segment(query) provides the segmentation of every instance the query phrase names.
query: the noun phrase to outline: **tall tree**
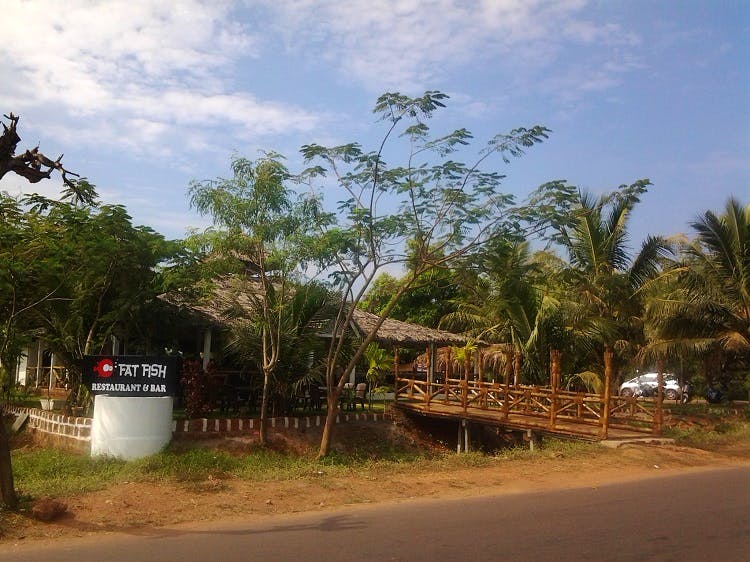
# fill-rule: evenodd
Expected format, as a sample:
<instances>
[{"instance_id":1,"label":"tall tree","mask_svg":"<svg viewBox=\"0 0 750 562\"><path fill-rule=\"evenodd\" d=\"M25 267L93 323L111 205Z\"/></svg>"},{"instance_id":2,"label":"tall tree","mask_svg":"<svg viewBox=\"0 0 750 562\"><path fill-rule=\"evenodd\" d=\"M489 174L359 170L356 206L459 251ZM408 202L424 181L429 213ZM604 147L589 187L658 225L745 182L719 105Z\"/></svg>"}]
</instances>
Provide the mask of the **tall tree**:
<instances>
[{"instance_id":1,"label":"tall tree","mask_svg":"<svg viewBox=\"0 0 750 562\"><path fill-rule=\"evenodd\" d=\"M146 227L135 227L123 206L115 205L90 206L45 200L36 196L29 201L36 204L31 211L33 236L42 243L58 275L55 280L57 284L50 296L32 309L34 323L44 329L44 338L66 367L72 378L71 400L83 399L77 393L80 388L80 362L84 355L101 352L113 336L136 339L155 297L156 283L155 268L165 256L166 246L163 237Z\"/></svg>"},{"instance_id":2,"label":"tall tree","mask_svg":"<svg viewBox=\"0 0 750 562\"><path fill-rule=\"evenodd\" d=\"M510 208L514 197L500 192L503 174L481 169L491 156L498 155L505 161L547 138L548 130L540 126L516 129L496 136L467 164L451 159L450 155L459 155L471 142L472 134L462 128L442 136L432 136L425 120L442 107L448 95L429 90L422 96L412 98L399 93L385 93L377 101L373 112L386 124L385 132L374 151L366 151L356 142L328 148L315 144L302 146L302 155L311 166L303 175L312 183L323 176L330 177L344 196L339 203L340 225L327 231L325 238L330 244L336 267L335 275L341 304L333 326L327 366L328 411L318 456L326 456L329 451L338 400L346 382L385 319L389 316L406 292L429 270L447 266L460 257L473 251L511 225ZM358 341L351 356L344 355L354 309L383 267L408 263L408 271L395 288L388 302L380 311L380 321ZM405 151L402 165L388 166L385 154L397 154L399 150Z\"/></svg>"},{"instance_id":3,"label":"tall tree","mask_svg":"<svg viewBox=\"0 0 750 562\"><path fill-rule=\"evenodd\" d=\"M547 376L548 351L550 346L559 349L564 345L559 303L550 288L554 283L549 277L551 269L543 266L540 256L548 257L542 254L531 255L529 242L506 238L499 238L488 245L471 268L477 274L464 276L464 297L457 302L456 310L441 319L441 327L462 331L472 337L486 342L511 344L517 353L525 358L522 365L524 379L528 382L542 382Z\"/></svg>"},{"instance_id":4,"label":"tall tree","mask_svg":"<svg viewBox=\"0 0 750 562\"><path fill-rule=\"evenodd\" d=\"M24 228L22 215L17 204L4 193L0 193L0 226L3 236L0 245L0 300L0 309L4 313L0 335L0 369L7 377L19 351L19 335L17 331L20 313L34 307L38 294L24 300L20 289L27 280L28 268L22 268L23 257L19 257L19 248L23 248ZM3 131L0 137L0 179L11 171L32 183L51 178L54 171L60 173L68 193L76 195L79 200L92 202L96 196L93 186L85 182L78 182L69 177L80 177L62 166L62 155L54 161L39 152L39 146L16 155L17 147L21 140L16 128L20 118L11 113L4 116L9 123L3 123ZM18 506L18 500L14 487L9 444L0 408L0 492L3 502L13 510Z\"/></svg>"},{"instance_id":5,"label":"tall tree","mask_svg":"<svg viewBox=\"0 0 750 562\"><path fill-rule=\"evenodd\" d=\"M664 276L666 284L650 303L648 316L655 328L655 338L650 347L651 351L670 357L690 356L703 358L734 357L738 364L750 369L750 204L743 204L731 197L720 215L710 210L699 216L691 225L697 236L685 244L680 258ZM708 376L716 374L709 369Z\"/></svg>"},{"instance_id":6,"label":"tall tree","mask_svg":"<svg viewBox=\"0 0 750 562\"><path fill-rule=\"evenodd\" d=\"M263 375L263 386L260 417L260 440L263 445L267 440L267 419L269 388L281 359L281 352L285 336L284 330L289 308L298 289L293 281L301 276L306 262L313 256L309 237L314 230L325 226L331 219L330 215L322 212L317 199L306 195L298 197L286 186L289 174L278 154L270 153L255 161L235 157L232 162L232 178L191 182L189 189L191 205L202 214L211 216L219 231L207 232L206 248L230 262L241 263L247 268L242 273L256 281L255 287L247 297L254 303L257 315L254 323L260 335L260 364Z\"/></svg>"},{"instance_id":7,"label":"tall tree","mask_svg":"<svg viewBox=\"0 0 750 562\"><path fill-rule=\"evenodd\" d=\"M564 278L568 295L566 301L568 322L578 341L601 358L603 352L618 350L625 352L628 346L643 342L643 303L641 289L658 271L663 260L671 254L672 247L665 238L650 236L645 239L638 253L632 255L629 245L627 224L633 209L650 184L646 179L627 186L622 186L614 192L597 197L581 192L574 199L566 198L564 208L560 215L565 217L554 224L555 238L568 253L569 263Z\"/></svg>"}]
</instances>

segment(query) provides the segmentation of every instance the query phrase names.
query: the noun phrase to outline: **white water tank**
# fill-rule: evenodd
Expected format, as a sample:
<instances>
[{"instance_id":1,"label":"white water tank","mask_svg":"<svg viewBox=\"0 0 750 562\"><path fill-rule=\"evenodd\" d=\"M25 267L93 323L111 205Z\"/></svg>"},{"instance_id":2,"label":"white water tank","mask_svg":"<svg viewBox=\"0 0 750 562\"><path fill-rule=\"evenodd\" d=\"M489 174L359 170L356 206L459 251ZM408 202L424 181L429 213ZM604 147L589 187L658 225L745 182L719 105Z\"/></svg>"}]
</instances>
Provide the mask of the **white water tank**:
<instances>
[{"instance_id":1,"label":"white water tank","mask_svg":"<svg viewBox=\"0 0 750 562\"><path fill-rule=\"evenodd\" d=\"M173 397L122 397L103 395L96 395L94 402L94 412L91 433L91 456L103 455L128 460L136 459L158 453L170 442L172 435L172 419Z\"/></svg>"}]
</instances>

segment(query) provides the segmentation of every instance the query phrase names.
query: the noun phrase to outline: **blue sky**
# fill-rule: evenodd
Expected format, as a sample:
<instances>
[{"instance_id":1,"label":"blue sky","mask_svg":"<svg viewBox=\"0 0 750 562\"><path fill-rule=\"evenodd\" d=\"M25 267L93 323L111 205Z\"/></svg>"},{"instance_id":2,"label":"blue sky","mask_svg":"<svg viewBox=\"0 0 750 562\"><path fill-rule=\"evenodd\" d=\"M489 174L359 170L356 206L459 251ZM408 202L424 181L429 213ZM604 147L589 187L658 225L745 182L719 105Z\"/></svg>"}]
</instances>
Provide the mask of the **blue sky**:
<instances>
[{"instance_id":1,"label":"blue sky","mask_svg":"<svg viewBox=\"0 0 750 562\"><path fill-rule=\"evenodd\" d=\"M190 180L228 176L231 153L255 158L263 148L284 153L292 170L301 165L296 151L306 143L334 144L355 141L372 148L383 130L370 111L377 96L388 90L417 95L430 88L450 94L448 108L433 125L436 131L465 127L474 133L478 146L495 134L520 126L543 125L553 130L549 140L507 166L498 160L496 168L509 176L504 187L520 199L543 182L559 178L597 193L646 177L655 184L635 212L632 221L634 243L647 234L689 233L688 223L706 209L721 211L730 194L747 204L750 197L750 0L716 1L487 0L478 2L381 0L202 2L194 0L39 1L3 0L3 40L0 44L0 110L19 114L23 149L40 143L42 152L55 156L64 152L65 166L90 178L105 202L124 204L137 224L146 224L168 237L182 237L188 227L207 223L189 210L186 192ZM50 195L59 192L59 181L30 185L10 174L0 181L0 188L12 194L35 191Z\"/></svg>"}]
</instances>

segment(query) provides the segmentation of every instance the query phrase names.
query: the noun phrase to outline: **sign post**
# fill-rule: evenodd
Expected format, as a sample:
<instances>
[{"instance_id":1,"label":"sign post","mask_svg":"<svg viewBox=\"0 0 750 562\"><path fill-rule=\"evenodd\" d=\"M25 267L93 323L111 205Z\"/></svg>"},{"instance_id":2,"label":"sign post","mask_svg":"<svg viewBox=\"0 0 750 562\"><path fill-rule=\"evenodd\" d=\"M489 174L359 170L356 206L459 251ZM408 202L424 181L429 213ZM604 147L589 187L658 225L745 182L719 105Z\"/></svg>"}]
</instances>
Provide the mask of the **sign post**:
<instances>
[{"instance_id":1,"label":"sign post","mask_svg":"<svg viewBox=\"0 0 750 562\"><path fill-rule=\"evenodd\" d=\"M102 455L131 460L157 453L171 441L173 397L177 391L177 357L127 356L85 356L83 364L83 381L94 397L94 411L91 436L91 456Z\"/></svg>"}]
</instances>

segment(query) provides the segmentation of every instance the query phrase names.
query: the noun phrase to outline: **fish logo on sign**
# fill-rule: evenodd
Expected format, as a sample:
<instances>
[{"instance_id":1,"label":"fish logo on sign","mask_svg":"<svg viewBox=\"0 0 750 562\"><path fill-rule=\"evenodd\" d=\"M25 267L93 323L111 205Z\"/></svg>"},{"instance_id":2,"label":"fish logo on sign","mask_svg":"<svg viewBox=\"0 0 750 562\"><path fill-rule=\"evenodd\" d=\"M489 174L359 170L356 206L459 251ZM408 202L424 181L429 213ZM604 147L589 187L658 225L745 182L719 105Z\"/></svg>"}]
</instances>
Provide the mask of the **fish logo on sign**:
<instances>
[{"instance_id":1,"label":"fish logo on sign","mask_svg":"<svg viewBox=\"0 0 750 562\"><path fill-rule=\"evenodd\" d=\"M93 369L99 376L99 377L106 378L110 377L113 373L114 369L114 363L112 359L106 358L101 360L95 365Z\"/></svg>"}]
</instances>

